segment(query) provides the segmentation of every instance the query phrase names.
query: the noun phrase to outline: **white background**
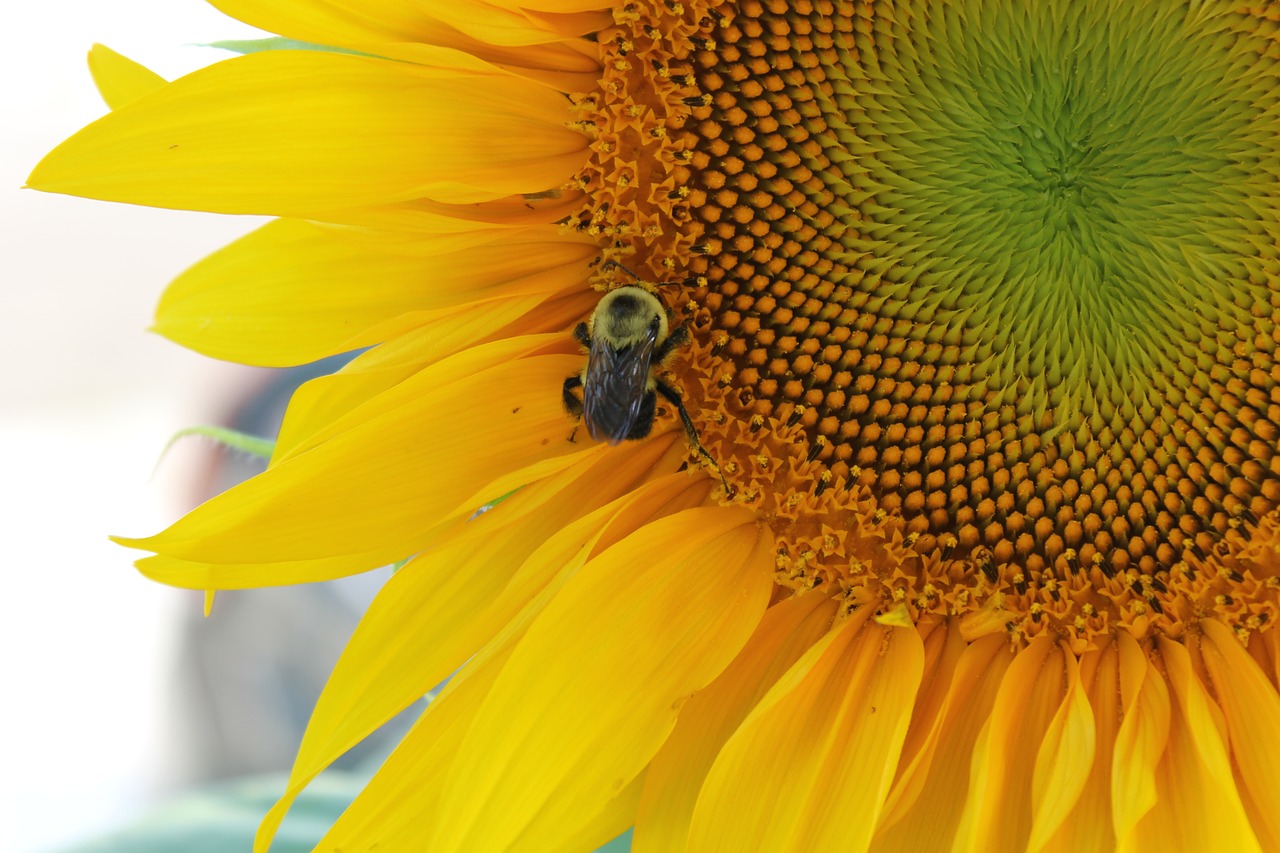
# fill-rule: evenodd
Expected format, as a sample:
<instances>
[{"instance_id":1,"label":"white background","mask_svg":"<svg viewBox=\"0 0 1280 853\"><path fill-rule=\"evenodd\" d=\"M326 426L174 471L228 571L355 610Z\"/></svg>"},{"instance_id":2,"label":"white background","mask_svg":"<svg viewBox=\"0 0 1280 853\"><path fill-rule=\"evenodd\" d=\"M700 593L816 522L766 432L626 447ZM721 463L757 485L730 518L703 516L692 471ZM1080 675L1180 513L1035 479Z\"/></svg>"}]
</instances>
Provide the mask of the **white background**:
<instances>
[{"instance_id":1,"label":"white background","mask_svg":"<svg viewBox=\"0 0 1280 853\"><path fill-rule=\"evenodd\" d=\"M133 553L107 542L108 534L143 535L157 531L192 504L195 478L214 450L194 439L180 445L152 472L167 437L183 426L214 421L245 388L263 380L258 372L201 358L145 331L163 284L190 263L256 225L259 220L127 207L19 190L32 166L59 141L106 111L88 75L84 54L98 40L170 78L227 56L194 43L262 35L196 0L68 0L6 4L0 60L0 387L0 732L0 850L50 851L129 821L165 794L163 695L180 615L200 606L200 595L153 585L134 571Z\"/></svg>"}]
</instances>

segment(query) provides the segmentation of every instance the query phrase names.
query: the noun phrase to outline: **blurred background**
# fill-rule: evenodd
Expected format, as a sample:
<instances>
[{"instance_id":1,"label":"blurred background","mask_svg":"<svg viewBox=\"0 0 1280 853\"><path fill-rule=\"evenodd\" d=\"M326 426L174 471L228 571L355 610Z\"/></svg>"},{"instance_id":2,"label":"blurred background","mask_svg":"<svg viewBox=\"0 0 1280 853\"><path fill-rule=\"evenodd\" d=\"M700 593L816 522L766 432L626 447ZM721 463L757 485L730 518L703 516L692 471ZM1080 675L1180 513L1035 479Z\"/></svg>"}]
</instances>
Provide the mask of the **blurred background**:
<instances>
[{"instance_id":1,"label":"blurred background","mask_svg":"<svg viewBox=\"0 0 1280 853\"><path fill-rule=\"evenodd\" d=\"M360 613L386 574L378 572L330 585L220 594L211 620L201 617L202 595L154 585L131 568L138 554L108 542L108 534L144 535L156 532L192 506L261 465L200 438L184 439L160 461L161 450L177 429L211 423L269 434L289 393L307 374L252 369L207 360L145 331L162 287L184 267L265 221L108 204L18 189L42 154L105 111L84 62L91 43L102 42L170 79L230 55L196 44L266 35L225 17L199 0L65 0L58 3L10 3L0 15L11 38L1 54L3 120L0 124L0 337L0 377L0 526L4 583L0 596L0 726L5 742L0 772L0 850L29 853L66 850L110 834L212 780L288 768L311 704ZM278 779L257 796L270 803Z\"/></svg>"}]
</instances>

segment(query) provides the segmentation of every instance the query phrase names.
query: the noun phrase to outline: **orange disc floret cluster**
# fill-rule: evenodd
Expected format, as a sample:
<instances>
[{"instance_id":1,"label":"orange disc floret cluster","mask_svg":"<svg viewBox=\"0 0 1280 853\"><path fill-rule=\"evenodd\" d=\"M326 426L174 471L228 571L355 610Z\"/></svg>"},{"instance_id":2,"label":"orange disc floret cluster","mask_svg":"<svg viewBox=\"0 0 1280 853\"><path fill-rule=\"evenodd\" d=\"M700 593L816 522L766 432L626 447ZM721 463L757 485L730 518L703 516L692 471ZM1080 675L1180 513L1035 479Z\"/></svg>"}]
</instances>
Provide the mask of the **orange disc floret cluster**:
<instances>
[{"instance_id":1,"label":"orange disc floret cluster","mask_svg":"<svg viewBox=\"0 0 1280 853\"><path fill-rule=\"evenodd\" d=\"M777 581L796 590L822 586L883 607L906 605L912 616L969 614L976 625L998 625L1019 638L1052 631L1081 648L1114 629L1177 636L1204 613L1215 612L1246 634L1278 620L1276 508L1280 500L1280 369L1273 357L1280 340L1280 269L1273 240L1244 264L1252 296L1244 323L1237 316L1170 357L1169 384L1135 393L1126 378L1082 397L1061 374L1075 367L1036 364L1049 379L1010 379L998 369L1019 343L985 336L981 325L930 323L933 313L961 312L939 280L958 277L927 258L928 241L895 254L881 251L886 236L916 225L898 223L893 169L868 177L874 159L897 166L882 149L917 145L881 84L912 28L934 25L876 3L762 0L720 5L694 2L625 4L599 40L604 67L600 89L576 100L595 145L579 182L592 201L573 225L600 238L608 254L641 275L687 285L662 292L695 335L674 369L703 442L722 469L737 503L752 507L778 531Z\"/></svg>"}]
</instances>

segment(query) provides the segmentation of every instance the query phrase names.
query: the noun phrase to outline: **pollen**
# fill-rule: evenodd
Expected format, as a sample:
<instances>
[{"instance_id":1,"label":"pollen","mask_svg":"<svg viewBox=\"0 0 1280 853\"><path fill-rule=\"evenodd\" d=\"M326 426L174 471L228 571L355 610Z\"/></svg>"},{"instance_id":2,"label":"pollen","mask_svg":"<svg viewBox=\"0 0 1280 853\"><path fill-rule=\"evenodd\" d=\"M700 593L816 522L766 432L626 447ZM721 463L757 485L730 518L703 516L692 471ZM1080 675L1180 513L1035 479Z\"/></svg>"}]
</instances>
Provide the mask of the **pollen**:
<instances>
[{"instance_id":1,"label":"pollen","mask_svg":"<svg viewBox=\"0 0 1280 853\"><path fill-rule=\"evenodd\" d=\"M1018 641L1050 631L1083 648L1114 629L1178 636L1211 609L1245 632L1276 621L1280 490L1280 122L1280 38L1261 14L1224 9L1197 17L1172 5L1085 1L1067 24L1017 2L897 4L832 0L750 0L720 4L627 3L599 40L604 70L600 90L579 96L594 124L592 160L580 178L606 255L657 280L683 282L661 294L695 340L672 366L704 444L731 484L723 500L753 507L778 535L777 581L795 590L823 587L889 608L1000 624Z\"/></svg>"}]
</instances>

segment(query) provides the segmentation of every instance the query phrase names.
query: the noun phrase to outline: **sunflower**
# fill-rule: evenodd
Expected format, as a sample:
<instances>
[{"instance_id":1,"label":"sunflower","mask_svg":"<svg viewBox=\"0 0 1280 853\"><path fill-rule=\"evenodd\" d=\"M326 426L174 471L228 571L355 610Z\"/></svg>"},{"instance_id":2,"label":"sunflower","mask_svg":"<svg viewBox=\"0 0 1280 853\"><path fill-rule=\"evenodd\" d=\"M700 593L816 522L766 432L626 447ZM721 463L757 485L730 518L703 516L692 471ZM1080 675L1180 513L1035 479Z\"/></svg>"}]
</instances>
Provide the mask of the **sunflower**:
<instances>
[{"instance_id":1,"label":"sunflower","mask_svg":"<svg viewBox=\"0 0 1280 853\"><path fill-rule=\"evenodd\" d=\"M114 112L62 143L30 176L35 188L139 204L281 217L182 273L160 301L156 329L199 352L256 365L291 365L368 346L346 369L304 385L290 404L268 470L132 546L149 551L139 570L164 584L210 590L318 581L413 557L386 585L356 631L315 710L285 795L262 824L261 850L300 790L337 757L453 672L458 672L319 846L322 850L589 850L633 826L636 851L1280 850L1280 362L1280 5L1211 2L758 0L461 0L451 3L213 0L226 13L285 37L170 83L99 47L90 64ZM661 375L681 395L709 464L665 403L648 437L611 446L572 435L560 388L585 359L569 332L611 288L640 279L692 334Z\"/></svg>"}]
</instances>

